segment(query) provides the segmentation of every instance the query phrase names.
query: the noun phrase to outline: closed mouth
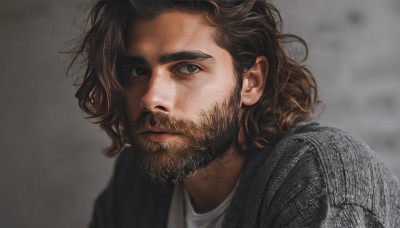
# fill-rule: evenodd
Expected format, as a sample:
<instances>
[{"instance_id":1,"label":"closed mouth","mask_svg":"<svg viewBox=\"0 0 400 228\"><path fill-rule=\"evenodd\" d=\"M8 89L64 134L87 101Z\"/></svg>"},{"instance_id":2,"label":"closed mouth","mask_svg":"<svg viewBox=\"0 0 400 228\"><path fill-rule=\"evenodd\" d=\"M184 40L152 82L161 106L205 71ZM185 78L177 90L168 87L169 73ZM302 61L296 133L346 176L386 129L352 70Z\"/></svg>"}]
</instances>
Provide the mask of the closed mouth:
<instances>
[{"instance_id":1,"label":"closed mouth","mask_svg":"<svg viewBox=\"0 0 400 228\"><path fill-rule=\"evenodd\" d=\"M139 131L139 134L179 134L181 133L165 129L145 129L141 131Z\"/></svg>"}]
</instances>

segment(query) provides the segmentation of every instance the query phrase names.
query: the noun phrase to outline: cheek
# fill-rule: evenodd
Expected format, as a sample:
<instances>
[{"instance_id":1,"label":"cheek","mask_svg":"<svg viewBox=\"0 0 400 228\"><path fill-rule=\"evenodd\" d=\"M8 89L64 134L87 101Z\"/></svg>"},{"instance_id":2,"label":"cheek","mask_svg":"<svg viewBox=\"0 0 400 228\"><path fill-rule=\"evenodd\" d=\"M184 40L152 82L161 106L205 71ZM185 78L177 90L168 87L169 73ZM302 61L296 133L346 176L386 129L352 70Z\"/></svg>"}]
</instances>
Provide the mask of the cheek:
<instances>
[{"instance_id":1,"label":"cheek","mask_svg":"<svg viewBox=\"0 0 400 228\"><path fill-rule=\"evenodd\" d=\"M229 80L225 80L220 78L213 77L214 80L210 80L211 77L206 80L199 80L196 84L189 87L177 89L177 93L176 106L175 106L178 115L185 117L194 119L198 119L198 114L202 111L207 111L214 107L218 103L220 103L231 97L232 92L235 85Z\"/></svg>"},{"instance_id":2,"label":"cheek","mask_svg":"<svg viewBox=\"0 0 400 228\"><path fill-rule=\"evenodd\" d=\"M204 98L202 91L202 88L192 84L191 85L185 84L187 85L177 85L176 90L175 102L174 109L171 114L178 118L188 118L193 119L194 116L202 106L202 101Z\"/></svg>"},{"instance_id":3,"label":"cheek","mask_svg":"<svg viewBox=\"0 0 400 228\"><path fill-rule=\"evenodd\" d=\"M131 88L125 92L125 100L127 109L127 113L131 120L134 120L138 118L140 114L140 100L142 96L141 93L140 89L133 89Z\"/></svg>"}]
</instances>

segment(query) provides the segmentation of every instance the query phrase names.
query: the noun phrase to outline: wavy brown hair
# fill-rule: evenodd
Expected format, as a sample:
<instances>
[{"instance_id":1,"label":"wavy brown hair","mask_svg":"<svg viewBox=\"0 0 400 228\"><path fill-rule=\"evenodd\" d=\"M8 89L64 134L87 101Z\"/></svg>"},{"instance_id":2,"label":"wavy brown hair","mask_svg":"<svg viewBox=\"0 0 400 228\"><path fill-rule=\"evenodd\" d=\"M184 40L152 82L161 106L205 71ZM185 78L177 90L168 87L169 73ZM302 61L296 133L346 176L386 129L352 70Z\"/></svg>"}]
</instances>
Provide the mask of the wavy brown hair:
<instances>
[{"instance_id":1,"label":"wavy brown hair","mask_svg":"<svg viewBox=\"0 0 400 228\"><path fill-rule=\"evenodd\" d=\"M215 42L230 53L233 59L237 79L240 87L243 73L254 65L257 56L265 55L269 62L269 69L265 76L266 82L265 90L260 100L255 104L244 108L240 121L244 133L245 147L250 148L263 148L276 142L285 135L292 131L297 123L310 120L319 102L317 98L317 88L315 80L311 73L302 63L307 58L308 50L304 40L295 35L282 33L282 19L278 10L267 0L199 0L188 1L164 0L111 0L107 1L99 0L93 6L89 15L84 36L73 51L74 55L70 67L77 62L82 63L86 69L78 87L76 94L80 107L104 129L112 140L112 145L105 151L108 156L117 155L126 143L126 134L124 128L126 121L126 115L124 95L124 87L120 72L120 62L126 54L127 34L129 25L132 21L144 18L151 18L163 12L174 10L180 10L203 14L211 26L216 27ZM288 44L299 43L304 47L304 59L298 60L288 54Z\"/></svg>"}]
</instances>

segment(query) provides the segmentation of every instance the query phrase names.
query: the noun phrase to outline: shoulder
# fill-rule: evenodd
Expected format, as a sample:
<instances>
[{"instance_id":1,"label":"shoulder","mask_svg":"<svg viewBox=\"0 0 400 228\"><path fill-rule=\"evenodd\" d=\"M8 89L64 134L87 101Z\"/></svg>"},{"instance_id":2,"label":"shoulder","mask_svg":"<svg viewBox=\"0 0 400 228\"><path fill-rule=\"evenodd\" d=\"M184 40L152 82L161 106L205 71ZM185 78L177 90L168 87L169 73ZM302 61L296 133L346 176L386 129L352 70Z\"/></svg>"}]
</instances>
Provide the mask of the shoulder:
<instances>
[{"instance_id":1,"label":"shoulder","mask_svg":"<svg viewBox=\"0 0 400 228\"><path fill-rule=\"evenodd\" d=\"M394 189L398 190L398 180L380 160L372 149L361 140L340 129L330 127L322 126L316 123L300 125L294 133L281 141L282 144L286 144L291 148L286 152L296 154L296 150L305 150L307 154L315 158L319 164L323 177L326 182L332 203L335 205L346 203L354 203L371 207L379 206L379 202L371 202L370 198L376 198L376 200L384 200L374 196L376 193L386 194L391 192L379 192ZM301 154L299 159L307 156ZM282 146L277 146L277 151ZM384 190L380 187L388 187ZM366 198L359 198L362 196Z\"/></svg>"},{"instance_id":2,"label":"shoulder","mask_svg":"<svg viewBox=\"0 0 400 228\"><path fill-rule=\"evenodd\" d=\"M273 172L279 181L275 186L279 186L279 190L273 195L278 196L286 191L290 193L295 189L306 192L300 197L290 199L301 203L301 201L317 203L321 207L325 208L325 215L319 214L326 217L334 209L348 207L348 205L355 205L383 220L394 216L398 219L400 211L400 205L398 201L400 196L398 180L378 158L373 150L361 140L339 129L323 126L316 123L300 124L295 132L282 139L274 148L269 159L267 159L268 166L273 166ZM381 221L384 225L386 221Z\"/></svg>"},{"instance_id":3,"label":"shoulder","mask_svg":"<svg viewBox=\"0 0 400 228\"><path fill-rule=\"evenodd\" d=\"M372 173L366 174L365 171L373 169L379 169L379 172L383 172L384 166L369 146L359 139L342 130L335 128L323 126L316 123L304 124L298 126L295 132L282 139L276 146L274 151L278 156L282 154L284 159L293 160L302 160L308 157L313 157L319 163L320 169L329 187L339 187L335 192L347 187L345 183L356 179L367 178ZM337 182L334 186L330 186L332 181ZM358 183L361 184L368 184L366 183Z\"/></svg>"},{"instance_id":4,"label":"shoulder","mask_svg":"<svg viewBox=\"0 0 400 228\"><path fill-rule=\"evenodd\" d=\"M137 155L131 148L125 148L119 155L116 161L114 171L110 183L103 192L97 199L92 221L90 227L162 227L167 218L169 206L172 194L173 187L173 183L158 184L151 181L143 173L138 162ZM151 219L155 217L159 219Z\"/></svg>"}]
</instances>

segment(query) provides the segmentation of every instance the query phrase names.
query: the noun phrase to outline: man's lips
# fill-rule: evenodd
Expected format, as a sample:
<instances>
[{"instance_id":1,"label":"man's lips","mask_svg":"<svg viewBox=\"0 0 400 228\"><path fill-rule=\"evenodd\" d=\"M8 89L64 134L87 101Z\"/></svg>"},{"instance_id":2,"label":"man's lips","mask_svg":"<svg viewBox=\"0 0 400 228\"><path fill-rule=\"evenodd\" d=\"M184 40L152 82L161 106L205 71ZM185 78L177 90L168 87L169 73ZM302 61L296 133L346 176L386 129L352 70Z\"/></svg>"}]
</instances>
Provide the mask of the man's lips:
<instances>
[{"instance_id":1,"label":"man's lips","mask_svg":"<svg viewBox=\"0 0 400 228\"><path fill-rule=\"evenodd\" d=\"M151 141L160 142L166 141L167 140L178 135L179 135L179 133L167 130L161 129L147 129L142 131L141 132L140 130L139 135L145 136L144 137Z\"/></svg>"},{"instance_id":2,"label":"man's lips","mask_svg":"<svg viewBox=\"0 0 400 228\"><path fill-rule=\"evenodd\" d=\"M139 134L151 133L155 133L172 134L178 134L178 132L172 130L160 128L146 128L138 131Z\"/></svg>"}]
</instances>

